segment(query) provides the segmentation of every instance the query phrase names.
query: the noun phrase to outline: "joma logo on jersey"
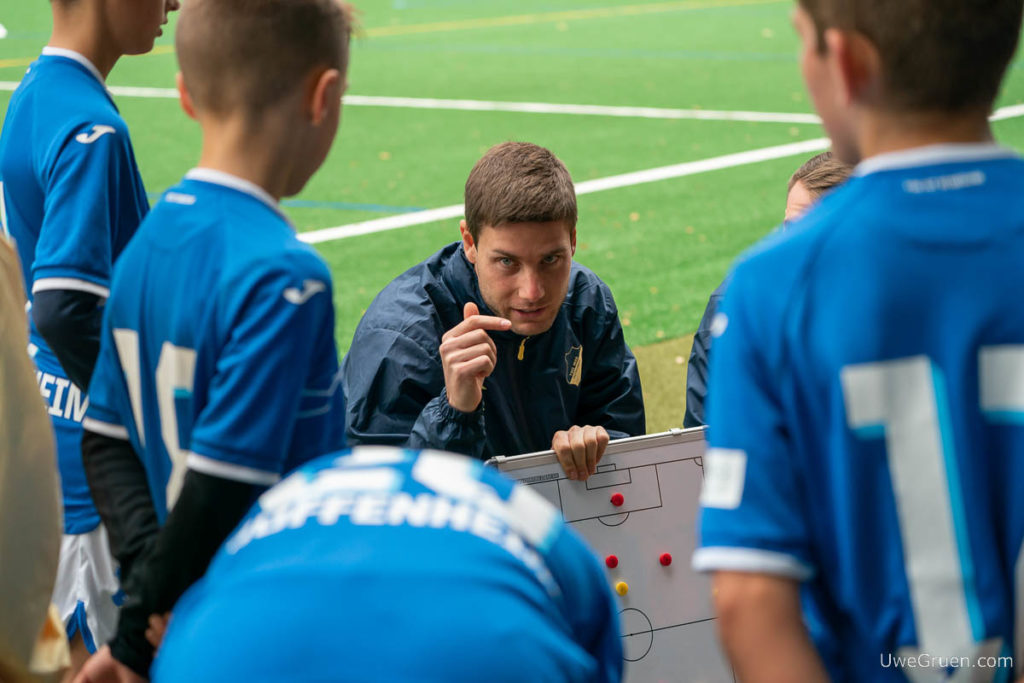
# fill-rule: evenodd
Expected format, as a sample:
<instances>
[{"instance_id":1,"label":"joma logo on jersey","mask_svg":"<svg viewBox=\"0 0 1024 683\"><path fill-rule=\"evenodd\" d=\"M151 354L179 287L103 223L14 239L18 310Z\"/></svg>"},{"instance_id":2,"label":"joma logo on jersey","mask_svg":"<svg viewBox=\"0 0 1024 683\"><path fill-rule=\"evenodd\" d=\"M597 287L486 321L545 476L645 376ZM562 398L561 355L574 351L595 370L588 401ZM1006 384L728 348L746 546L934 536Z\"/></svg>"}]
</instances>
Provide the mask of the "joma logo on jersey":
<instances>
[{"instance_id":1,"label":"joma logo on jersey","mask_svg":"<svg viewBox=\"0 0 1024 683\"><path fill-rule=\"evenodd\" d=\"M582 346L572 346L565 355L566 371L566 379L569 384L575 386L579 386L581 382L582 372Z\"/></svg>"},{"instance_id":2,"label":"joma logo on jersey","mask_svg":"<svg viewBox=\"0 0 1024 683\"><path fill-rule=\"evenodd\" d=\"M116 132L115 128L108 125L97 124L93 126L90 132L78 134L75 138L76 141L83 144L90 144L94 142L105 134L113 134Z\"/></svg>"},{"instance_id":3,"label":"joma logo on jersey","mask_svg":"<svg viewBox=\"0 0 1024 683\"><path fill-rule=\"evenodd\" d=\"M291 287L284 290L283 295L288 302L297 305L303 304L316 294L327 290L327 285L321 281L308 279L303 282L303 288L301 291L295 287Z\"/></svg>"}]
</instances>

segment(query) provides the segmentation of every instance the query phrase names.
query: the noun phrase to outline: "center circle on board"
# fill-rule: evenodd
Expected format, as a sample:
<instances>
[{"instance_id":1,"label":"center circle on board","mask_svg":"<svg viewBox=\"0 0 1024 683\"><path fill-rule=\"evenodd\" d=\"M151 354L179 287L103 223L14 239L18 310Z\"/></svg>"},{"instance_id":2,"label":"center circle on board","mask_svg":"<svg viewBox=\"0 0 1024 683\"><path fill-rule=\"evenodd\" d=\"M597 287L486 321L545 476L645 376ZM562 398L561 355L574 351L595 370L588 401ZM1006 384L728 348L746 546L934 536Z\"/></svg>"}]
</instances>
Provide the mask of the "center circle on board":
<instances>
[{"instance_id":1,"label":"center circle on board","mask_svg":"<svg viewBox=\"0 0 1024 683\"><path fill-rule=\"evenodd\" d=\"M620 627L622 634L623 642L624 660L632 662L638 661L646 656L652 648L654 634L651 622L645 613L635 608L627 608L620 611Z\"/></svg>"}]
</instances>

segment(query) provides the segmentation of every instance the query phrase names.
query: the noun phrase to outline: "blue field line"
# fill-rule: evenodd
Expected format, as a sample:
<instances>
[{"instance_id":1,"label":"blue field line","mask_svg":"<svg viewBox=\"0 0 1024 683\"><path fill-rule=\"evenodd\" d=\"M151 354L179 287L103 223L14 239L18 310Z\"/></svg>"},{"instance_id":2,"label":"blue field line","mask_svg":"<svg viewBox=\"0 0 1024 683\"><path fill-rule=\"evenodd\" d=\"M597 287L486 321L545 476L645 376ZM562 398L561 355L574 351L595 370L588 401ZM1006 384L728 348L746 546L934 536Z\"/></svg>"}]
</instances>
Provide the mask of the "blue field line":
<instances>
[{"instance_id":1,"label":"blue field line","mask_svg":"<svg viewBox=\"0 0 1024 683\"><path fill-rule=\"evenodd\" d=\"M285 199L280 202L283 207L298 208L329 209L343 211L360 211L391 214L399 214L423 211L426 207L394 206L381 204L325 201L302 199ZM153 202L162 196L164 192L148 192L147 197Z\"/></svg>"}]
</instances>

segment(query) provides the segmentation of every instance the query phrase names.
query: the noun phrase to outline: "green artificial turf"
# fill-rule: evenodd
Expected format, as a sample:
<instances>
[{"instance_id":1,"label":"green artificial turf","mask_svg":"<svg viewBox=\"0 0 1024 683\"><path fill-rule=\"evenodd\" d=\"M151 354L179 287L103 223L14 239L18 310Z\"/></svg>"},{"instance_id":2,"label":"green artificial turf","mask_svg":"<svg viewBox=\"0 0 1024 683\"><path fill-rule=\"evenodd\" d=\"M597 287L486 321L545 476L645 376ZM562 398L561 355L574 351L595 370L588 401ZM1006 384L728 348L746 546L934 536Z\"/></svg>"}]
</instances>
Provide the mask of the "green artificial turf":
<instances>
[{"instance_id":1,"label":"green artificial turf","mask_svg":"<svg viewBox=\"0 0 1024 683\"><path fill-rule=\"evenodd\" d=\"M635 2L600 0L367 0L359 3L362 30L353 47L349 94L365 95L800 113L812 111L799 77L797 40L790 25L790 0L707 0ZM347 106L336 145L319 173L286 209L300 232L461 203L463 182L473 164L490 145L514 138L548 146L564 160L577 182L820 137L821 127L809 124L723 122ZM707 299L736 256L780 221L787 177L810 153L581 196L577 258L612 285L630 344L637 349L645 379L651 432L678 425L682 416L682 359ZM391 278L458 236L457 219L316 245L333 271L339 348L344 353L363 309ZM174 100L116 97L128 125L147 188L156 194L172 184L198 159L201 135ZM47 2L7 3L0 16L10 35L0 42L0 81L17 81L48 37L50 22ZM153 54L122 59L109 77L110 85L173 88L176 64L172 49L173 20ZM1024 103L1024 64L1018 56L1008 75L998 106ZM996 135L1005 143L1024 150L1024 117L996 123ZM11 93L0 90L0 108L5 108Z\"/></svg>"}]
</instances>

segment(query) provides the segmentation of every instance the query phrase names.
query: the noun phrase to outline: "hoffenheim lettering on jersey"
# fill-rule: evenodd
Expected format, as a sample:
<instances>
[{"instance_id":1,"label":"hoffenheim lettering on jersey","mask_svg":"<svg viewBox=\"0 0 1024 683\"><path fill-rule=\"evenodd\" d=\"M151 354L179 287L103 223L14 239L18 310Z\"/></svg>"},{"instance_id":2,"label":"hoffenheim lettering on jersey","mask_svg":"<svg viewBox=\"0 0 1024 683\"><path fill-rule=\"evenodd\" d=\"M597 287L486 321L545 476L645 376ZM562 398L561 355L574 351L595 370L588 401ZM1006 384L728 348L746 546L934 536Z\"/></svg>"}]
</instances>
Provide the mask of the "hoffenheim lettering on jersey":
<instances>
[{"instance_id":1,"label":"hoffenheim lettering on jersey","mask_svg":"<svg viewBox=\"0 0 1024 683\"><path fill-rule=\"evenodd\" d=\"M48 411L51 416L58 417L78 423L82 422L88 407L88 399L75 384L66 378L46 372L37 371L36 374L41 393L48 406Z\"/></svg>"},{"instance_id":2,"label":"hoffenheim lettering on jersey","mask_svg":"<svg viewBox=\"0 0 1024 683\"><path fill-rule=\"evenodd\" d=\"M614 683L621 679L623 662L617 605L599 561L551 505L527 486L517 485L478 461L446 453L381 447L360 447L315 459L263 494L212 562L205 576L181 598L153 669L153 680L386 680L449 683L556 681L563 683ZM277 646L255 650L245 645L255 633ZM231 644L215 636L231 624ZM345 656L338 657L337 643L345 643Z\"/></svg>"}]
</instances>

